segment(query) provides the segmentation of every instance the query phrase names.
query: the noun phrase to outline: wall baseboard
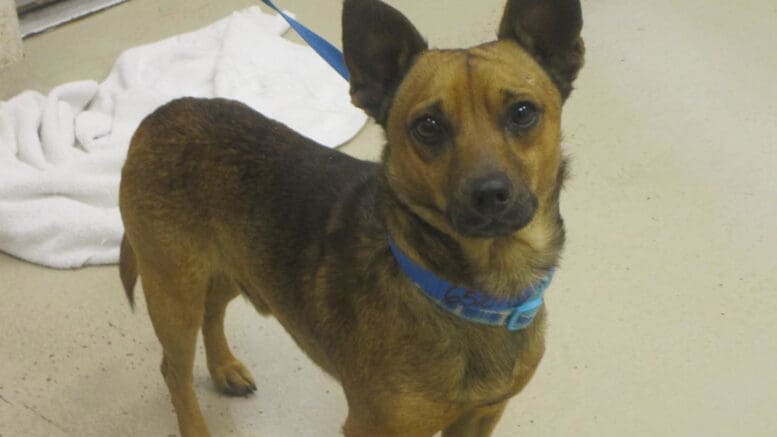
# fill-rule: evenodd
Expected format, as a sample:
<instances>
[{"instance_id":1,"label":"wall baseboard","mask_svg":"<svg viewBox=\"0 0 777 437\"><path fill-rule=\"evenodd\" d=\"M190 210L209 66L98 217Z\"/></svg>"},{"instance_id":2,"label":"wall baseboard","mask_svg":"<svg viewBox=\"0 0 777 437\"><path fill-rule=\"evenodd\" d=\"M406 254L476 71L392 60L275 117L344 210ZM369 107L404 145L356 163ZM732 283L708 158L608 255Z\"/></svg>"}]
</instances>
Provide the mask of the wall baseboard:
<instances>
[{"instance_id":1,"label":"wall baseboard","mask_svg":"<svg viewBox=\"0 0 777 437\"><path fill-rule=\"evenodd\" d=\"M22 15L20 26L22 38L41 33L66 23L116 5L122 3L127 0L65 0L47 6Z\"/></svg>"}]
</instances>

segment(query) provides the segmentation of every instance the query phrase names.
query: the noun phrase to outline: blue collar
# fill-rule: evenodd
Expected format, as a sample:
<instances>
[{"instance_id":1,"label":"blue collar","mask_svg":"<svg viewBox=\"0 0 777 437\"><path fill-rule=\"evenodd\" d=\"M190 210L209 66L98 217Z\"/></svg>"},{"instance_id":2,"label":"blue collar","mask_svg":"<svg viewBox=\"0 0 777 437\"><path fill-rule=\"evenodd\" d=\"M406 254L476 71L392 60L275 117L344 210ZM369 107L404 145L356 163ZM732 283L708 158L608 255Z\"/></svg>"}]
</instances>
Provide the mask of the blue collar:
<instances>
[{"instance_id":1,"label":"blue collar","mask_svg":"<svg viewBox=\"0 0 777 437\"><path fill-rule=\"evenodd\" d=\"M481 292L453 285L437 276L409 259L396 245L389 235L388 240L394 256L402 270L418 287L428 298L438 305L461 318L477 323L494 326L503 326L512 332L527 328L533 321L543 303L543 294L551 282L554 272L551 270L546 277L524 290L519 297L511 299L500 299Z\"/></svg>"}]
</instances>

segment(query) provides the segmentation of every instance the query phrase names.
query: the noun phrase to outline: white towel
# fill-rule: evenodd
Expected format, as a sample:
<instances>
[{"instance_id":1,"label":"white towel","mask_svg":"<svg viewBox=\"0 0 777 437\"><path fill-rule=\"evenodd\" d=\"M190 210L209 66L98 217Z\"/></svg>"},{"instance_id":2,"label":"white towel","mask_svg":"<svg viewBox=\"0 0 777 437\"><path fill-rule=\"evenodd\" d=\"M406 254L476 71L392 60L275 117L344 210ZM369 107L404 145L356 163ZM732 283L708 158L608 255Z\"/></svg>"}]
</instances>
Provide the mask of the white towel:
<instances>
[{"instance_id":1,"label":"white towel","mask_svg":"<svg viewBox=\"0 0 777 437\"><path fill-rule=\"evenodd\" d=\"M262 13L258 7L250 7L200 30L128 50L121 55L107 79L101 84L91 81L69 83L56 88L47 96L28 91L0 104L0 250L29 261L56 268L71 268L117 262L123 229L117 204L120 173L132 133L145 116L164 103L181 96L224 97L240 100L268 116L277 119L310 138L331 147L344 143L356 134L366 122L366 116L350 104L347 83L309 48L292 43L280 37L289 28L281 17Z\"/></svg>"}]
</instances>

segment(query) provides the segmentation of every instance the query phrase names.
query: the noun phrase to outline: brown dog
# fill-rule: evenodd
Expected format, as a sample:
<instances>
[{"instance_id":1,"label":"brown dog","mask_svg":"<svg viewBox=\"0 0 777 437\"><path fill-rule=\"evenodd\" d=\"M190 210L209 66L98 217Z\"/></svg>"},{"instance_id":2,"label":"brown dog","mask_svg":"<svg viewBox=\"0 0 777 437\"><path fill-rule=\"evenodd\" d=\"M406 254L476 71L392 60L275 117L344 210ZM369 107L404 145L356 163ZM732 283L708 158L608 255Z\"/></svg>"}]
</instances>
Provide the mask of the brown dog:
<instances>
[{"instance_id":1,"label":"brown dog","mask_svg":"<svg viewBox=\"0 0 777 437\"><path fill-rule=\"evenodd\" d=\"M385 127L387 142L381 164L360 161L320 146L239 103L222 100L181 99L164 106L146 119L135 134L123 172L120 203L126 231L121 257L121 275L130 300L138 274L142 277L149 313L163 349L162 369L184 437L209 435L191 383L197 333L202 327L209 369L218 389L241 396L257 390L248 370L231 353L222 327L228 302L242 292L261 313L274 315L311 359L343 384L350 410L344 426L345 436L430 436L443 429L445 436L487 436L492 432L508 400L529 382L543 354L544 308L524 330L482 324L446 310L428 296L402 269L389 241L412 262L457 285L479 291L493 299L514 299L555 267L565 237L558 202L565 168L560 146L561 107L583 62L582 24L579 0L509 0L497 41L465 50L431 50L404 15L377 0L344 0L344 51L350 72L352 100Z\"/></svg>"}]
</instances>

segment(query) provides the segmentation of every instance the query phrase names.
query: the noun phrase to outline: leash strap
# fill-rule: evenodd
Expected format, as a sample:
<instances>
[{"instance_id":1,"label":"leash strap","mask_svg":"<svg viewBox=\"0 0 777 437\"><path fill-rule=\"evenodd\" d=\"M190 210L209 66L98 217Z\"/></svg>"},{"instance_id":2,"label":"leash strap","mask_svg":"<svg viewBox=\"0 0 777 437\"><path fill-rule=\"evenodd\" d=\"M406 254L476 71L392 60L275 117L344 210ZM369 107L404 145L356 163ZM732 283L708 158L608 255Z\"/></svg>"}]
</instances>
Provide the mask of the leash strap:
<instances>
[{"instance_id":1,"label":"leash strap","mask_svg":"<svg viewBox=\"0 0 777 437\"><path fill-rule=\"evenodd\" d=\"M263 3L279 13L289 24L311 47L315 51L334 69L347 81L349 81L350 75L344 60L343 53L333 45L317 34L291 17L286 14L280 9L270 0L262 0Z\"/></svg>"}]
</instances>

